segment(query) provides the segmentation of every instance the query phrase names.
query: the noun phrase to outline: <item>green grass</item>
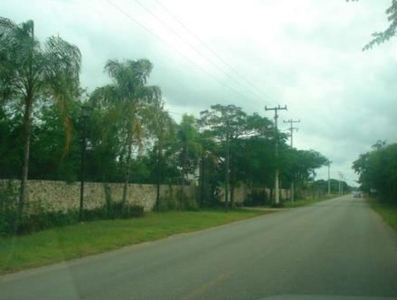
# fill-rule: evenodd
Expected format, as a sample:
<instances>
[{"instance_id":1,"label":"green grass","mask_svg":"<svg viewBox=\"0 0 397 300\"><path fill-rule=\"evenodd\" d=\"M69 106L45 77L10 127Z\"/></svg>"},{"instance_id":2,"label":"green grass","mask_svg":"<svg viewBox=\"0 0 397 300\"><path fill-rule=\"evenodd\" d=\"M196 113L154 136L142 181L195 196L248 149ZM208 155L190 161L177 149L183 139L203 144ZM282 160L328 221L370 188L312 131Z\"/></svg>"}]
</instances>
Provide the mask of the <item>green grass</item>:
<instances>
[{"instance_id":1,"label":"green grass","mask_svg":"<svg viewBox=\"0 0 397 300\"><path fill-rule=\"evenodd\" d=\"M322 201L334 198L337 196L333 195L325 195L320 198L311 198L311 197L304 199L299 199L292 202L286 201L288 202L284 202L284 207L287 208L293 208L298 207L311 205L319 202Z\"/></svg>"},{"instance_id":2,"label":"green grass","mask_svg":"<svg viewBox=\"0 0 397 300\"><path fill-rule=\"evenodd\" d=\"M2 274L72 259L99 253L126 246L159 239L178 233L184 233L216 226L261 215L267 212L260 211L233 210L227 213L220 211L182 212L150 213L141 218L125 220L111 220L91 222L70 226L51 229L24 236L20 236L9 238L0 238L0 274Z\"/></svg>"},{"instance_id":3,"label":"green grass","mask_svg":"<svg viewBox=\"0 0 397 300\"><path fill-rule=\"evenodd\" d=\"M377 212L388 225L396 231L397 231L397 207L396 205L384 204L379 202L374 199L367 199L367 200L372 208Z\"/></svg>"}]
</instances>

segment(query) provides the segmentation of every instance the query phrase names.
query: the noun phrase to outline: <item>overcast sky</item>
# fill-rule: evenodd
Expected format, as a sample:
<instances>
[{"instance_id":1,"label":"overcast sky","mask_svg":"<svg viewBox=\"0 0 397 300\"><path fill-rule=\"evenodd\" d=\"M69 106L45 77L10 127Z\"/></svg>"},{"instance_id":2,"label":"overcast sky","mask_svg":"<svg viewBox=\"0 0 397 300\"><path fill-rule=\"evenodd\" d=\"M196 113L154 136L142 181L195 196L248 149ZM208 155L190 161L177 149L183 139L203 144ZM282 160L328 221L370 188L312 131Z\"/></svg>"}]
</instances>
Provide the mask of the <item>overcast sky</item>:
<instances>
[{"instance_id":1,"label":"overcast sky","mask_svg":"<svg viewBox=\"0 0 397 300\"><path fill-rule=\"evenodd\" d=\"M154 65L150 83L161 87L167 108L178 121L182 112L199 116L199 112L215 104L235 104L248 113L256 112L263 116L273 118L273 113L263 108L287 105L288 111L280 111L279 127L282 131L288 127L282 120L300 119L299 129L294 135L294 146L299 149L315 149L332 161L331 177L337 179L339 172L343 173L347 182L353 186L357 177L351 169L351 164L360 154L368 151L377 140L397 141L397 64L396 39L365 52L360 50L371 39L371 33L385 29L388 25L385 12L392 0L363 0L351 3L344 0L249 0L243 1L218 0L0 0L0 15L19 23L31 19L35 21L35 33L40 40L56 34L79 47L83 58L81 78L82 86L91 90L110 81L102 70L107 59L149 59ZM317 179L327 177L327 168L317 171Z\"/></svg>"}]
</instances>

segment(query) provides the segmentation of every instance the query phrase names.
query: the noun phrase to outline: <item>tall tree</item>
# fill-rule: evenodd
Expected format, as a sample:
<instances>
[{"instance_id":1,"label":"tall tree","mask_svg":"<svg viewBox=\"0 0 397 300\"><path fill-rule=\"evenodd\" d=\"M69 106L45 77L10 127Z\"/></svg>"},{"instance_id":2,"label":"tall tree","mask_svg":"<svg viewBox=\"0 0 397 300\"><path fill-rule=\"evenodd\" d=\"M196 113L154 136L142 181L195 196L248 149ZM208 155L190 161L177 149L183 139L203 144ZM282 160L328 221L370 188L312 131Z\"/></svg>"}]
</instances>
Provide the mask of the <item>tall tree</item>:
<instances>
[{"instance_id":1,"label":"tall tree","mask_svg":"<svg viewBox=\"0 0 397 300\"><path fill-rule=\"evenodd\" d=\"M145 123L151 121L144 117L143 111L150 106L160 106L161 102L161 92L159 87L155 86L147 86L147 81L153 68L152 63L146 59L140 59L135 61L131 60L120 62L116 60L109 60L105 66L105 72L112 78L113 83L99 88L95 90L93 95L94 99L102 104L107 106L109 115L112 116L113 122L117 123L119 127L119 134L123 142L124 149L121 157L124 161L125 166L124 183L122 201L123 205L127 202L128 185L130 178L131 162L132 156L133 144L141 145L143 134L143 130Z\"/></svg>"},{"instance_id":2,"label":"tall tree","mask_svg":"<svg viewBox=\"0 0 397 300\"><path fill-rule=\"evenodd\" d=\"M159 209L160 201L160 185L163 180L165 173L167 167L163 157L164 145L167 140L169 141L174 135L176 130L176 125L175 121L171 118L168 112L163 109L163 105L155 107L146 111L146 116L154 122L150 122L149 127L156 140L154 149L156 154L156 160L154 169L156 174L155 173L156 191L156 209Z\"/></svg>"},{"instance_id":3,"label":"tall tree","mask_svg":"<svg viewBox=\"0 0 397 300\"><path fill-rule=\"evenodd\" d=\"M272 125L272 121L257 114L247 116L247 121L245 136L232 144L234 162L238 171L237 173L239 177L247 186L252 188L257 187L261 187L272 186L274 180L273 176L275 167L273 138L274 134L274 130L268 130Z\"/></svg>"},{"instance_id":4,"label":"tall tree","mask_svg":"<svg viewBox=\"0 0 397 300\"><path fill-rule=\"evenodd\" d=\"M188 179L188 175L194 173L198 165L198 162L200 150L200 145L198 141L198 131L196 123L194 116L185 114L182 117L177 134L179 153L179 157L181 173L181 177L182 185L184 185Z\"/></svg>"},{"instance_id":5,"label":"tall tree","mask_svg":"<svg viewBox=\"0 0 397 300\"><path fill-rule=\"evenodd\" d=\"M23 162L20 187L19 208L21 214L25 203L26 184L28 177L29 155L33 106L38 98L54 99L64 119L65 128L69 128L66 135L66 149L70 141L70 122L67 111L69 103L77 97L79 89L79 76L81 61L81 55L78 48L58 37L49 37L43 45L36 39L34 29L34 22L30 20L19 25L8 19L0 17L0 93L1 101L22 101L24 108L23 122L24 126L24 139Z\"/></svg>"},{"instance_id":6,"label":"tall tree","mask_svg":"<svg viewBox=\"0 0 397 300\"><path fill-rule=\"evenodd\" d=\"M230 149L231 142L237 139L246 133L246 115L241 108L234 105L228 105L226 106L218 104L211 106L211 109L200 112L201 117L199 122L204 131L209 131L216 140L220 141L223 145L225 166L224 168L225 180L225 209L228 210L229 202L230 171L234 168L230 168L231 154ZM231 185L231 201L233 205L233 197L234 185Z\"/></svg>"},{"instance_id":7,"label":"tall tree","mask_svg":"<svg viewBox=\"0 0 397 300\"><path fill-rule=\"evenodd\" d=\"M397 143L387 144L386 142L378 141L372 148L372 150L366 153L360 155L358 159L353 162L352 167L353 169L359 176L360 189L365 192L376 191L379 197L380 201L397 204Z\"/></svg>"}]
</instances>

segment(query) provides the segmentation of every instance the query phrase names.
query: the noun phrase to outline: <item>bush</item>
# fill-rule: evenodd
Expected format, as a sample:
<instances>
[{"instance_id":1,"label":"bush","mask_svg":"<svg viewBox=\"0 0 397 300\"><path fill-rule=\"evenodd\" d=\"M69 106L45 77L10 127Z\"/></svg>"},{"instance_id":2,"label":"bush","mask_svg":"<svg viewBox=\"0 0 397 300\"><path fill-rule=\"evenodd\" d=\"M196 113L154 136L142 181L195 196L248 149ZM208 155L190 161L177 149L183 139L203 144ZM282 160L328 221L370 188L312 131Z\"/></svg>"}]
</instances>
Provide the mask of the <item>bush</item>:
<instances>
[{"instance_id":1,"label":"bush","mask_svg":"<svg viewBox=\"0 0 397 300\"><path fill-rule=\"evenodd\" d=\"M160 199L158 207L158 211L162 212L174 210L189 211L198 211L199 207L196 200L187 196L185 193L178 189L175 196L174 196L171 188L166 192L165 196L160 197Z\"/></svg>"},{"instance_id":2,"label":"bush","mask_svg":"<svg viewBox=\"0 0 397 300\"><path fill-rule=\"evenodd\" d=\"M52 228L57 227L75 224L78 222L78 214L71 212L68 213L64 212L59 211L55 212L47 212L38 214L34 214L26 216L20 221L17 227L16 234L22 235L23 234L29 234L34 232Z\"/></svg>"},{"instance_id":3,"label":"bush","mask_svg":"<svg viewBox=\"0 0 397 300\"><path fill-rule=\"evenodd\" d=\"M285 206L283 202L278 202L280 203L275 204L277 203L272 203L271 207L274 208L283 208Z\"/></svg>"},{"instance_id":4,"label":"bush","mask_svg":"<svg viewBox=\"0 0 397 300\"><path fill-rule=\"evenodd\" d=\"M252 190L251 193L247 194L246 198L243 203L245 207L246 206L258 206L269 205L271 204L270 199L269 199L265 190Z\"/></svg>"},{"instance_id":5,"label":"bush","mask_svg":"<svg viewBox=\"0 0 397 300\"><path fill-rule=\"evenodd\" d=\"M17 231L18 215L18 195L16 186L9 181L6 186L0 187L0 236L6 236L12 234Z\"/></svg>"},{"instance_id":6,"label":"bush","mask_svg":"<svg viewBox=\"0 0 397 300\"><path fill-rule=\"evenodd\" d=\"M83 221L91 221L107 219L125 219L144 216L144 209L142 206L134 205L124 205L120 202L116 203L110 202L112 203L107 203L103 206L94 209L88 210L83 210Z\"/></svg>"},{"instance_id":7,"label":"bush","mask_svg":"<svg viewBox=\"0 0 397 300\"><path fill-rule=\"evenodd\" d=\"M185 198L184 199L184 210L189 211L199 211L199 206L196 200L192 198L188 197L187 197Z\"/></svg>"},{"instance_id":8,"label":"bush","mask_svg":"<svg viewBox=\"0 0 397 300\"><path fill-rule=\"evenodd\" d=\"M107 210L107 215L109 219L125 219L137 217L143 217L144 215L144 207L137 205L124 205L120 202L116 203L112 203L108 206L110 210Z\"/></svg>"},{"instance_id":9,"label":"bush","mask_svg":"<svg viewBox=\"0 0 397 300\"><path fill-rule=\"evenodd\" d=\"M167 191L165 196L160 197L159 202L157 207L159 212L163 212L167 211L176 210L178 209L178 202L176 198L176 197L173 196L171 191Z\"/></svg>"}]
</instances>

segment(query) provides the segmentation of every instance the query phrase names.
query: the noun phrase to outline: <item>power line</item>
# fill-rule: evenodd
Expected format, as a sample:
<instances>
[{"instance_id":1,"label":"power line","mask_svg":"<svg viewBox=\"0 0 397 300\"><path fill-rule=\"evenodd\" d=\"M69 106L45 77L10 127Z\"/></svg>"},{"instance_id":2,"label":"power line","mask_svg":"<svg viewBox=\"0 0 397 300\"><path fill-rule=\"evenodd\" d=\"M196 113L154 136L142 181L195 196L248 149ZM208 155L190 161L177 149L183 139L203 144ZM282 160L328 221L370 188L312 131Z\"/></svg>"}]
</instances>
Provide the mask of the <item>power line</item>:
<instances>
[{"instance_id":1,"label":"power line","mask_svg":"<svg viewBox=\"0 0 397 300\"><path fill-rule=\"evenodd\" d=\"M290 128L288 129L290 132L290 145L292 149L293 147L293 131L298 129L297 127L293 127L293 123L300 123L300 120L294 120L290 119L287 121L284 120L283 123L288 123L290 124ZM291 202L294 202L294 181L292 178L290 188L290 198Z\"/></svg>"},{"instance_id":2,"label":"power line","mask_svg":"<svg viewBox=\"0 0 397 300\"><path fill-rule=\"evenodd\" d=\"M232 80L245 90L249 92L256 97L258 97L258 96L250 90L239 81L235 78L233 77L223 69L216 63L211 60L202 53L197 50L192 44L184 39L177 31L170 27L167 23L162 20L154 13L148 8L142 4L139 0L135 0L136 4L137 3L146 11L151 15L159 22L164 26L184 43L190 47L193 51L203 58L211 65L215 66L218 70L224 74L230 79ZM259 95L262 96L260 93Z\"/></svg>"},{"instance_id":3,"label":"power line","mask_svg":"<svg viewBox=\"0 0 397 300\"><path fill-rule=\"evenodd\" d=\"M289 123L290 125L289 129L288 129L290 132L290 145L292 149L293 146L293 131L296 130L297 132L298 128L297 127L293 127L293 123L300 123L300 120L294 120L290 119L287 121L284 120L283 123Z\"/></svg>"},{"instance_id":4,"label":"power line","mask_svg":"<svg viewBox=\"0 0 397 300\"><path fill-rule=\"evenodd\" d=\"M222 85L226 87L235 92L241 96L249 100L253 100L252 99L243 94L239 91L222 81L196 63L176 48L167 42L160 36L152 31L140 22L133 17L118 6L110 0L106 0L109 4L113 6L113 7L132 21L137 24L145 30L165 44L180 55L182 56L192 64L204 73L209 76L213 78L217 81Z\"/></svg>"},{"instance_id":5,"label":"power line","mask_svg":"<svg viewBox=\"0 0 397 300\"><path fill-rule=\"evenodd\" d=\"M270 96L269 96L265 93L261 91L249 80L244 76L242 75L233 67L219 55L210 47L204 42L202 40L199 36L192 31L178 18L165 6L160 2L157 0L155 0L156 3L163 8L164 11L169 15L189 33L201 44L209 51L219 60L224 64L231 70L247 83L261 96L264 95L271 100L272 100Z\"/></svg>"}]
</instances>

